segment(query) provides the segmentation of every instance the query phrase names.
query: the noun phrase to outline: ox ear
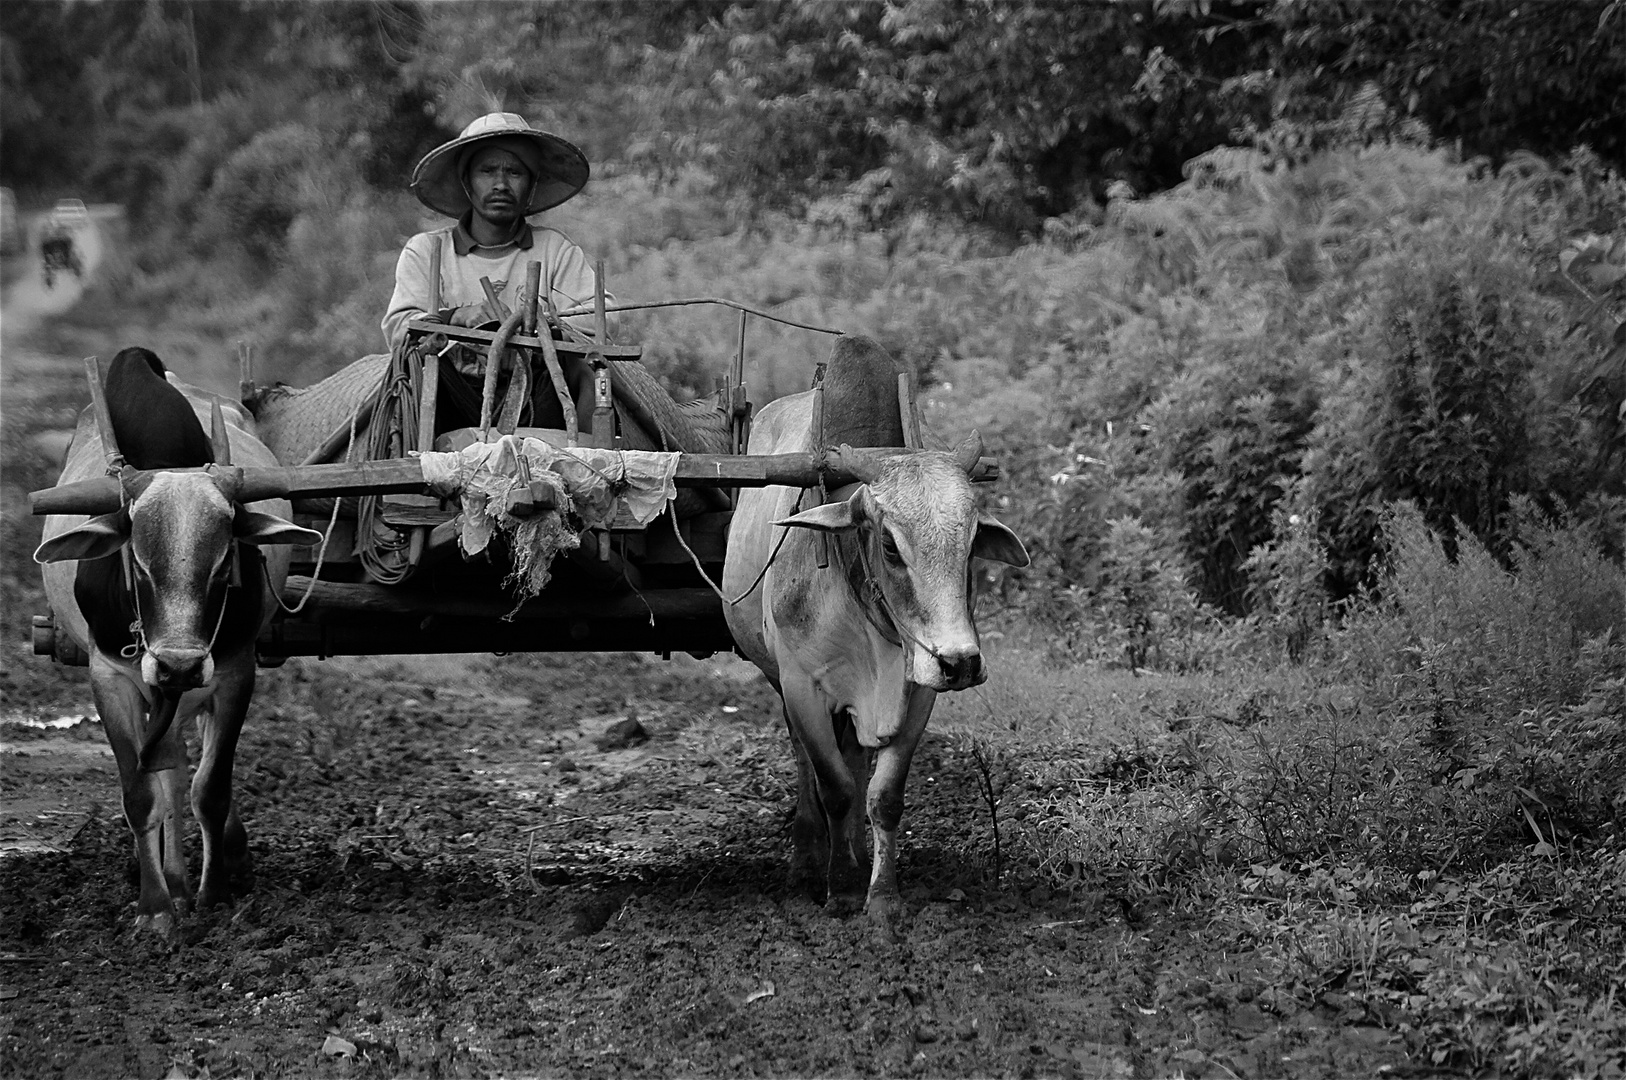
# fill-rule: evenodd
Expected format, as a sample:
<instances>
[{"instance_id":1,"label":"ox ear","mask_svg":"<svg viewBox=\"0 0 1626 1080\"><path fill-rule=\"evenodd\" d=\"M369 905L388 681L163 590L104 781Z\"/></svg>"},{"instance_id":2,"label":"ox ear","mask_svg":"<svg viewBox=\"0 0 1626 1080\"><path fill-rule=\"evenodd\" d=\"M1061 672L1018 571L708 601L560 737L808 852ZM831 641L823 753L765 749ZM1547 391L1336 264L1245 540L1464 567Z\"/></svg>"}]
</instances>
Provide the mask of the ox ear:
<instances>
[{"instance_id":1,"label":"ox ear","mask_svg":"<svg viewBox=\"0 0 1626 1080\"><path fill-rule=\"evenodd\" d=\"M989 516L979 515L972 547L972 554L983 559L1005 563L1020 568L1030 565L1030 558L1019 538L1004 524Z\"/></svg>"},{"instance_id":2,"label":"ox ear","mask_svg":"<svg viewBox=\"0 0 1626 1080\"><path fill-rule=\"evenodd\" d=\"M844 501L823 504L800 512L790 517L773 522L774 526L790 528L803 528L826 533L840 532L853 529L867 518L864 502L866 491L861 487Z\"/></svg>"},{"instance_id":3,"label":"ox ear","mask_svg":"<svg viewBox=\"0 0 1626 1080\"><path fill-rule=\"evenodd\" d=\"M241 508L237 510L234 523L234 534L237 539L257 546L283 544L293 544L311 546L321 543L322 534L313 530L304 528L277 516Z\"/></svg>"},{"instance_id":4,"label":"ox ear","mask_svg":"<svg viewBox=\"0 0 1626 1080\"><path fill-rule=\"evenodd\" d=\"M112 555L124 547L130 536L130 520L126 510L122 509L113 513L93 518L77 527L41 543L34 553L34 561L39 564L96 559Z\"/></svg>"}]
</instances>

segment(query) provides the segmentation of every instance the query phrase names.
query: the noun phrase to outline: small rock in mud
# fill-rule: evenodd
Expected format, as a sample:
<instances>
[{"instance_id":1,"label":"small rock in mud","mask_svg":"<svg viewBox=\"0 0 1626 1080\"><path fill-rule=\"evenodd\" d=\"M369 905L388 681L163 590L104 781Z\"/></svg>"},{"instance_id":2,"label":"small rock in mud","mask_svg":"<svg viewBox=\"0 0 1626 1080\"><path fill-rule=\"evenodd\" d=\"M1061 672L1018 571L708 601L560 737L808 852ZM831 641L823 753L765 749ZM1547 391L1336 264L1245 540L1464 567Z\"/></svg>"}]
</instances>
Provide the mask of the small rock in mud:
<instances>
[{"instance_id":1,"label":"small rock in mud","mask_svg":"<svg viewBox=\"0 0 1626 1080\"><path fill-rule=\"evenodd\" d=\"M649 737L648 733L634 715L629 715L624 719L610 725L594 743L600 750L609 751L636 746L648 741Z\"/></svg>"},{"instance_id":2,"label":"small rock in mud","mask_svg":"<svg viewBox=\"0 0 1626 1080\"><path fill-rule=\"evenodd\" d=\"M573 760L567 757L560 757L555 764L555 768L560 772L565 773L569 773L578 771L578 766Z\"/></svg>"},{"instance_id":3,"label":"small rock in mud","mask_svg":"<svg viewBox=\"0 0 1626 1080\"><path fill-rule=\"evenodd\" d=\"M968 1019L961 1022L956 1026L955 1033L957 1038L962 1041L968 1041L976 1039L978 1035L978 1022L974 1019Z\"/></svg>"},{"instance_id":4,"label":"small rock in mud","mask_svg":"<svg viewBox=\"0 0 1626 1080\"><path fill-rule=\"evenodd\" d=\"M935 1043L940 1038L938 1030L935 1026L929 1023L922 1023L915 1030L914 1037L917 1042L924 1044Z\"/></svg>"}]
</instances>

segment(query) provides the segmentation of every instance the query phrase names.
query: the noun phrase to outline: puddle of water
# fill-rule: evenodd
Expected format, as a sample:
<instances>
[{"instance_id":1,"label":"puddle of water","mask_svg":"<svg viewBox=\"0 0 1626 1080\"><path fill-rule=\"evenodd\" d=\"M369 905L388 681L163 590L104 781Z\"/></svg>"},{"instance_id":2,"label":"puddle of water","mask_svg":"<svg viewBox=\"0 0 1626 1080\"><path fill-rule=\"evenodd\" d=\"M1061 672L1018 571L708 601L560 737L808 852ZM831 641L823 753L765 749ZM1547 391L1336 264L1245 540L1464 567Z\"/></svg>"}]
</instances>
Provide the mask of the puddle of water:
<instances>
[{"instance_id":1,"label":"puddle of water","mask_svg":"<svg viewBox=\"0 0 1626 1080\"><path fill-rule=\"evenodd\" d=\"M72 728L81 723L94 723L92 716L93 710L88 709L84 712L67 714L47 719L35 714L15 713L0 714L0 725L11 725L46 730L64 730Z\"/></svg>"}]
</instances>

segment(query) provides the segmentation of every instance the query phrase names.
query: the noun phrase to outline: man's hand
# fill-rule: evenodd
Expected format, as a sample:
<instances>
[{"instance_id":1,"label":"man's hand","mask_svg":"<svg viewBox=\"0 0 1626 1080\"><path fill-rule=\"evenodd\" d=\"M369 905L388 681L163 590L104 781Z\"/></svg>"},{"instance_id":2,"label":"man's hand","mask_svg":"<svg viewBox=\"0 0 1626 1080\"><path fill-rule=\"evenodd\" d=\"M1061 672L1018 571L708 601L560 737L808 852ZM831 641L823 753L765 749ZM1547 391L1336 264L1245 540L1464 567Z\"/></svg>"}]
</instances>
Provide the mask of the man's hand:
<instances>
[{"instance_id":1,"label":"man's hand","mask_svg":"<svg viewBox=\"0 0 1626 1080\"><path fill-rule=\"evenodd\" d=\"M482 301L464 305L443 313L443 320L452 325L474 328L481 328L489 324L500 325L501 320L493 317L486 302Z\"/></svg>"}]
</instances>

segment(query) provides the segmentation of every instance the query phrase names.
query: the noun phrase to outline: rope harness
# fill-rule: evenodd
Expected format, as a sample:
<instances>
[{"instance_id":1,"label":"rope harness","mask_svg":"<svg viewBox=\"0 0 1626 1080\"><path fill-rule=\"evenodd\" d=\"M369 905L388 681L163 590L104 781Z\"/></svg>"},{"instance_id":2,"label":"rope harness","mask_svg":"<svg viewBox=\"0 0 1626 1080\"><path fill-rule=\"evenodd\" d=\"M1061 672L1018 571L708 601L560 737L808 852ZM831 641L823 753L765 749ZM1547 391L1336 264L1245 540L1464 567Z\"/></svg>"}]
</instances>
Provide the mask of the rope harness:
<instances>
[{"instance_id":1,"label":"rope harness","mask_svg":"<svg viewBox=\"0 0 1626 1080\"><path fill-rule=\"evenodd\" d=\"M857 545L861 575L866 587L861 588L855 583L848 566L840 565L838 570L850 593L869 623L890 643L901 648L907 641L943 664L944 656L907 629L906 625L899 619L879 577L874 573L865 538L859 538ZM757 589L777 559L793 527L782 527L780 537L761 571L747 588L730 600L707 575L698 556L683 538L674 507L670 502L667 509L671 514L675 536L705 582L727 607L737 606ZM879 543L880 525L878 521L868 543ZM794 507L799 513L806 488ZM838 559L843 548L837 544Z\"/></svg>"}]
</instances>

